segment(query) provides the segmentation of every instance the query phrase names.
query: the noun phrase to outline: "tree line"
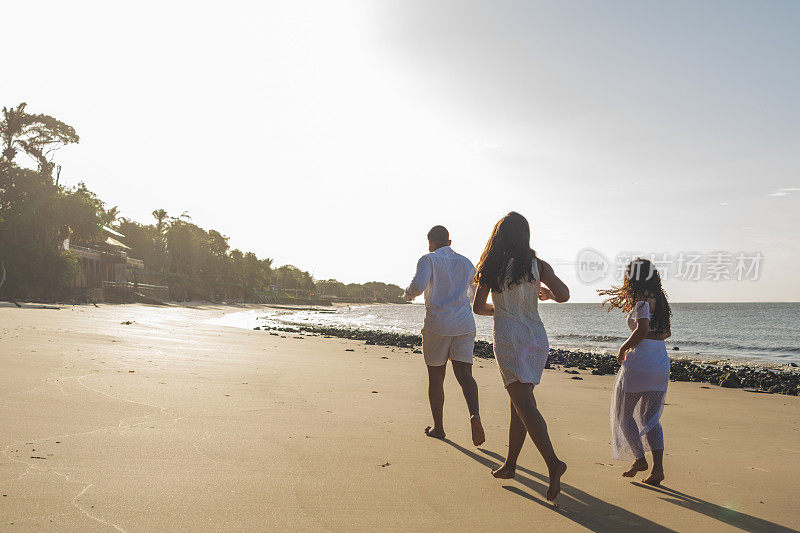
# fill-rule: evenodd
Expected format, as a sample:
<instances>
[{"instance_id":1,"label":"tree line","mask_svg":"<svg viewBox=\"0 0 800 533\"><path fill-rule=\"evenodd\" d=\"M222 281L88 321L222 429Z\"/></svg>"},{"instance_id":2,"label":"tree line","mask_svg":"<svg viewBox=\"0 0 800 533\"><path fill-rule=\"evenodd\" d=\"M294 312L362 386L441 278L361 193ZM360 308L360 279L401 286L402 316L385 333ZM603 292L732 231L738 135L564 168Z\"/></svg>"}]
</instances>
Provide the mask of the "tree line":
<instances>
[{"instance_id":1,"label":"tree line","mask_svg":"<svg viewBox=\"0 0 800 533\"><path fill-rule=\"evenodd\" d=\"M75 188L59 184L61 168L52 163L52 156L61 147L79 142L79 137L73 127L51 116L29 113L23 103L13 108L3 108L0 124L0 257L7 271L5 283L0 289L5 297L21 299L50 299L70 292L74 274L80 267L76 258L58 247L67 237L71 244L91 247L103 241L103 227L114 229L125 236L124 244L131 248L129 255L146 263L144 282L168 286L171 299L182 301L199 298L215 301L272 302L315 301L327 296L342 301L400 302L403 292L400 286L378 282L344 284L336 280L315 280L310 273L292 265L274 267L272 258L259 258L253 253L229 248L228 237L213 229L205 229L193 223L188 215L171 216L163 209L154 210L152 223L142 223L120 216L117 207L109 207L81 182Z\"/></svg>"}]
</instances>

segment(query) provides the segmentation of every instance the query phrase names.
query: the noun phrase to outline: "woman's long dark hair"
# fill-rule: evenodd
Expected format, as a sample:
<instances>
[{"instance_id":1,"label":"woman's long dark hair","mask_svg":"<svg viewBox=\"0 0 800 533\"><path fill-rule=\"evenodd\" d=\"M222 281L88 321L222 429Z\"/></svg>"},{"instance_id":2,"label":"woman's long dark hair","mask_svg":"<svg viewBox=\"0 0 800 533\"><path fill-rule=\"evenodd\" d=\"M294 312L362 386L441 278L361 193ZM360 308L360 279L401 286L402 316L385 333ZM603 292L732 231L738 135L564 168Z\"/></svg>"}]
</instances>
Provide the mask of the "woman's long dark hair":
<instances>
[{"instance_id":1,"label":"woman's long dark hair","mask_svg":"<svg viewBox=\"0 0 800 533\"><path fill-rule=\"evenodd\" d=\"M630 312L637 301L648 298L655 298L656 304L650 326L651 331L666 332L670 331L672 315L666 293L662 287L660 274L650 260L638 258L629 263L626 267L625 274L622 286L604 290L598 290L598 295L609 297L603 301L603 306L609 304L608 311L615 308L619 308L624 312Z\"/></svg>"},{"instance_id":2,"label":"woman's long dark hair","mask_svg":"<svg viewBox=\"0 0 800 533\"><path fill-rule=\"evenodd\" d=\"M493 292L502 292L503 289L525 281L532 282L537 278L532 271L532 263L536 253L530 248L530 228L528 222L521 214L513 211L497 222L479 261L475 278L476 284L490 288Z\"/></svg>"}]
</instances>

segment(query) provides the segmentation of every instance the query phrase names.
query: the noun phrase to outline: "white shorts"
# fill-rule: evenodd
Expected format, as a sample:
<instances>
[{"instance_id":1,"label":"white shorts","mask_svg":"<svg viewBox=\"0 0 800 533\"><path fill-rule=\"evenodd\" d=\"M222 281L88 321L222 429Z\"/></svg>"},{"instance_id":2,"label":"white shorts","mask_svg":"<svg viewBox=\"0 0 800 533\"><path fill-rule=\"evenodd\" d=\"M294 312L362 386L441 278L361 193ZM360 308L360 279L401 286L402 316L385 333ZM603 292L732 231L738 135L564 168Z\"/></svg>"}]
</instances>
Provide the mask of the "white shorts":
<instances>
[{"instance_id":1,"label":"white shorts","mask_svg":"<svg viewBox=\"0 0 800 533\"><path fill-rule=\"evenodd\" d=\"M431 366L441 366L446 364L448 359L471 364L473 363L473 356L475 337L475 333L453 336L446 336L422 330L422 347L423 355L426 365Z\"/></svg>"}]
</instances>

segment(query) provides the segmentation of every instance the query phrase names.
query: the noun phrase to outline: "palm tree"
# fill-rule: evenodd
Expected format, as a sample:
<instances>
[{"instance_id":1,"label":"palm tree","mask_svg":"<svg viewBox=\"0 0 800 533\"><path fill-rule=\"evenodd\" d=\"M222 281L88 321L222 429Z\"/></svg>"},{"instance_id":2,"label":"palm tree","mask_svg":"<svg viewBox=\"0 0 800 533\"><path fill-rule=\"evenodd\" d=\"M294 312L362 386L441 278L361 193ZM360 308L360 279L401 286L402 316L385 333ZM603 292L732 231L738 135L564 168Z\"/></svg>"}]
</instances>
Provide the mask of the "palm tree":
<instances>
[{"instance_id":1,"label":"palm tree","mask_svg":"<svg viewBox=\"0 0 800 533\"><path fill-rule=\"evenodd\" d=\"M164 226L164 220L168 217L167 212L163 209L153 210L152 215L156 218L157 222L156 229L159 234L163 234Z\"/></svg>"}]
</instances>

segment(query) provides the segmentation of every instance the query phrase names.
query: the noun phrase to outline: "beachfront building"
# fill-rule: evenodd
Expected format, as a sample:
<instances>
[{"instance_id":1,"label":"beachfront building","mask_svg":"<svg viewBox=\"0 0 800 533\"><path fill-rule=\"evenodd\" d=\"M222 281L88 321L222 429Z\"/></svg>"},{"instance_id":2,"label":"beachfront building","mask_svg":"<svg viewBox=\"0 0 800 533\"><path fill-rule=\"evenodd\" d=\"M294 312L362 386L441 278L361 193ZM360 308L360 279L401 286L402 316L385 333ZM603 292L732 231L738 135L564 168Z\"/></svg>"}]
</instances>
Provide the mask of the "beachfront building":
<instances>
[{"instance_id":1,"label":"beachfront building","mask_svg":"<svg viewBox=\"0 0 800 533\"><path fill-rule=\"evenodd\" d=\"M145 271L144 261L130 257L127 253L132 249L121 241L125 236L108 227L103 227L101 239L89 247L72 244L69 238L65 239L61 246L62 250L76 257L78 266L73 276L72 284L74 288L82 288L92 291L95 295L94 299L100 299L104 290L143 293L155 299L168 299L168 287L142 283Z\"/></svg>"}]
</instances>

